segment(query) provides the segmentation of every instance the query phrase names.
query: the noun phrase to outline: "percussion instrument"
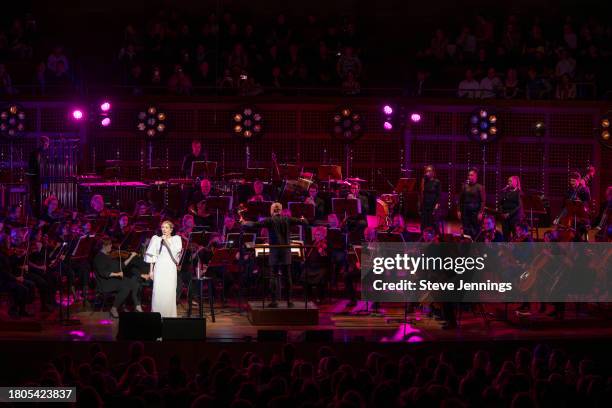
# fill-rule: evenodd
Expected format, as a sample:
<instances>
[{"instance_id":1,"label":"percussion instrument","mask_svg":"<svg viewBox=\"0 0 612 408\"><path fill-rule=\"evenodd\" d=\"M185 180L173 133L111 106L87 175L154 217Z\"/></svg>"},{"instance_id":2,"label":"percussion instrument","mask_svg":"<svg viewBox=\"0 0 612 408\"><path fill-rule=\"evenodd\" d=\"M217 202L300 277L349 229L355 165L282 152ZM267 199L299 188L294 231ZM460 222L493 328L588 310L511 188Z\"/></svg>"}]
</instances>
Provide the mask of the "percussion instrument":
<instances>
[{"instance_id":1,"label":"percussion instrument","mask_svg":"<svg viewBox=\"0 0 612 408\"><path fill-rule=\"evenodd\" d=\"M377 229L381 230L385 230L389 228L390 222L390 214L389 207L388 203L380 198L376 199L376 207Z\"/></svg>"}]
</instances>

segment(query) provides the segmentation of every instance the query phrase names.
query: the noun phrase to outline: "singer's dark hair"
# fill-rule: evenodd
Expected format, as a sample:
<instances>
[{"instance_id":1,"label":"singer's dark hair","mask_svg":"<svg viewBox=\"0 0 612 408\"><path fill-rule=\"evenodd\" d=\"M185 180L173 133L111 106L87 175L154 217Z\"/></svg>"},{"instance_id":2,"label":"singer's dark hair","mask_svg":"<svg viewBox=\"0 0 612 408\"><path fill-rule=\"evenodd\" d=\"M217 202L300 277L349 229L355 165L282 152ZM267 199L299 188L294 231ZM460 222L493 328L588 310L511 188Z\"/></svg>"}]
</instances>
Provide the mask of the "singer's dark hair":
<instances>
[{"instance_id":1,"label":"singer's dark hair","mask_svg":"<svg viewBox=\"0 0 612 408\"><path fill-rule=\"evenodd\" d=\"M475 172L477 175L479 172L479 170L475 167L470 167L468 171L469 172Z\"/></svg>"}]
</instances>

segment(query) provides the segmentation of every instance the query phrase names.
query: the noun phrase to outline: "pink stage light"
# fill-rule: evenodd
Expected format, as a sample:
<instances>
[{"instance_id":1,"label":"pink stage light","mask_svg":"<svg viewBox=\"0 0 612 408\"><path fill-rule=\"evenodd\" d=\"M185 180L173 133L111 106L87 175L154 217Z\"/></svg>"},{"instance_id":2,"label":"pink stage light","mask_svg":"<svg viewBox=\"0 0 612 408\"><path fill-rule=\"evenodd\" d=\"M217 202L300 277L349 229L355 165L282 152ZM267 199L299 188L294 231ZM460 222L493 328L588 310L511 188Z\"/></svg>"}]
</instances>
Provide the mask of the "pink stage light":
<instances>
[{"instance_id":1,"label":"pink stage light","mask_svg":"<svg viewBox=\"0 0 612 408\"><path fill-rule=\"evenodd\" d=\"M387 121L385 121L383 127L385 128L383 129L388 131L393 129L393 126L391 122Z\"/></svg>"},{"instance_id":2,"label":"pink stage light","mask_svg":"<svg viewBox=\"0 0 612 408\"><path fill-rule=\"evenodd\" d=\"M105 101L100 106L101 111L106 112L110 111L111 105L109 102Z\"/></svg>"},{"instance_id":3,"label":"pink stage light","mask_svg":"<svg viewBox=\"0 0 612 408\"><path fill-rule=\"evenodd\" d=\"M72 117L76 120L81 120L83 117L84 116L82 111L78 109L74 109L72 113Z\"/></svg>"},{"instance_id":4,"label":"pink stage light","mask_svg":"<svg viewBox=\"0 0 612 408\"><path fill-rule=\"evenodd\" d=\"M416 123L420 122L421 118L421 115L418 113L412 113L410 117L411 121L415 123Z\"/></svg>"},{"instance_id":5,"label":"pink stage light","mask_svg":"<svg viewBox=\"0 0 612 408\"><path fill-rule=\"evenodd\" d=\"M101 120L101 125L104 127L106 127L110 125L111 121L111 119L107 117Z\"/></svg>"},{"instance_id":6,"label":"pink stage light","mask_svg":"<svg viewBox=\"0 0 612 408\"><path fill-rule=\"evenodd\" d=\"M392 106L386 105L383 107L383 111L385 115L391 115L393 112Z\"/></svg>"}]
</instances>

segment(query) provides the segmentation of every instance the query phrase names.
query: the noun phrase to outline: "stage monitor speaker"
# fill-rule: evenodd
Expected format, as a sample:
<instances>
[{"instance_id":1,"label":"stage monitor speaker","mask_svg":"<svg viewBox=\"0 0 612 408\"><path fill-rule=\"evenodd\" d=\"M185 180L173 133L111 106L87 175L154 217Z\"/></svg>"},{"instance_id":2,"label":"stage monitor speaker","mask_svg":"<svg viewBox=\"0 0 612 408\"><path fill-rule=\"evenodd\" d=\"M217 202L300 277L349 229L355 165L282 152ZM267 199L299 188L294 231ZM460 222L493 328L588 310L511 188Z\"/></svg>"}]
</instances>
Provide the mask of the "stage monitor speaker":
<instances>
[{"instance_id":1,"label":"stage monitor speaker","mask_svg":"<svg viewBox=\"0 0 612 408\"><path fill-rule=\"evenodd\" d=\"M117 340L132 340L155 341L162 336L162 322L160 313L124 312L120 312L119 325L117 336Z\"/></svg>"},{"instance_id":2,"label":"stage monitor speaker","mask_svg":"<svg viewBox=\"0 0 612 408\"><path fill-rule=\"evenodd\" d=\"M206 318L164 318L162 322L162 338L164 341L173 340L206 340Z\"/></svg>"},{"instance_id":3,"label":"stage monitor speaker","mask_svg":"<svg viewBox=\"0 0 612 408\"><path fill-rule=\"evenodd\" d=\"M311 343L333 343L333 330L306 330L303 336L304 342Z\"/></svg>"},{"instance_id":4,"label":"stage monitor speaker","mask_svg":"<svg viewBox=\"0 0 612 408\"><path fill-rule=\"evenodd\" d=\"M257 330L257 342L287 342L288 334L286 330Z\"/></svg>"}]
</instances>

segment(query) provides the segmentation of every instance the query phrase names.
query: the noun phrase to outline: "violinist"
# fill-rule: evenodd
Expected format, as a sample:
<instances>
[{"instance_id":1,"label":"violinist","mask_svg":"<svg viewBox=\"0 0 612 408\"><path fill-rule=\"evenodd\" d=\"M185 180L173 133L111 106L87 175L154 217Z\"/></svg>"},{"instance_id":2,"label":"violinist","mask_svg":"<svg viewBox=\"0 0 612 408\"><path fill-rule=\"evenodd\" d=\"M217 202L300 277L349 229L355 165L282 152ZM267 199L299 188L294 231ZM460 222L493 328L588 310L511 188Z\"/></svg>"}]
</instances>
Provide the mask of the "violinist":
<instances>
[{"instance_id":1,"label":"violinist","mask_svg":"<svg viewBox=\"0 0 612 408\"><path fill-rule=\"evenodd\" d=\"M503 234L498 230L496 228L496 221L494 217L490 215L485 217L483 224L483 228L478 235L475 240L475 242L483 242L487 243L496 242L505 242Z\"/></svg>"},{"instance_id":2,"label":"violinist","mask_svg":"<svg viewBox=\"0 0 612 408\"><path fill-rule=\"evenodd\" d=\"M240 233L241 231L241 226L232 215L226 215L224 218L224 223L223 236L227 238L227 234L234 233Z\"/></svg>"},{"instance_id":3,"label":"violinist","mask_svg":"<svg viewBox=\"0 0 612 408\"><path fill-rule=\"evenodd\" d=\"M103 217L109 217L112 213L106 208L103 196L99 194L91 196L89 208L86 214L89 218L93 218L95 219Z\"/></svg>"},{"instance_id":4,"label":"violinist","mask_svg":"<svg viewBox=\"0 0 612 408\"><path fill-rule=\"evenodd\" d=\"M516 224L514 231L514 236L511 242L533 242L533 238L529 232L529 227L526 223L522 222L520 222Z\"/></svg>"},{"instance_id":5,"label":"violinist","mask_svg":"<svg viewBox=\"0 0 612 408\"><path fill-rule=\"evenodd\" d=\"M434 212L439 209L439 202L441 191L441 185L440 180L436 178L434 166L428 165L424 169L424 176L421 182L419 202L419 207L422 219L421 222L421 231L428 227L432 227L437 228L437 221L434 216Z\"/></svg>"},{"instance_id":6,"label":"violinist","mask_svg":"<svg viewBox=\"0 0 612 408\"><path fill-rule=\"evenodd\" d=\"M303 280L308 297L314 298L315 303L320 303L324 295L324 290L326 286L327 275L330 259L327 238L326 240L327 231L326 227L322 226L312 227L311 231L313 240L312 247L307 249L304 270L304 276Z\"/></svg>"},{"instance_id":7,"label":"violinist","mask_svg":"<svg viewBox=\"0 0 612 408\"><path fill-rule=\"evenodd\" d=\"M508 178L507 185L502 190L500 205L500 207L502 214L502 229L505 240L510 240L511 236L514 235L516 225L521 221L524 216L522 201L522 196L521 183L518 176L511 176Z\"/></svg>"},{"instance_id":8,"label":"violinist","mask_svg":"<svg viewBox=\"0 0 612 408\"><path fill-rule=\"evenodd\" d=\"M404 218L402 214L396 212L393 216L389 232L392 233L401 235L403 241L406 241L407 237L407 226Z\"/></svg>"},{"instance_id":9,"label":"violinist","mask_svg":"<svg viewBox=\"0 0 612 408\"><path fill-rule=\"evenodd\" d=\"M112 249L112 242L109 238L102 239L100 251L96 255L94 259L93 264L96 275L96 280L100 291L104 293L117 292L110 312L111 318L118 318L118 309L125 301L130 294L136 311L143 312L140 302L139 295L140 284L135 276L129 278L124 276L122 271L124 267L127 267L137 253L131 253L130 257L124 261L114 259L110 256ZM148 279L148 275L143 275L143 279ZM122 261L122 265L118 264Z\"/></svg>"},{"instance_id":10,"label":"violinist","mask_svg":"<svg viewBox=\"0 0 612 408\"><path fill-rule=\"evenodd\" d=\"M56 291L56 286L57 278L48 269L48 248L41 230L32 237L30 244L30 251L28 257L28 266L25 278L34 282L40 294L41 312L50 312L55 306L55 302L54 295Z\"/></svg>"},{"instance_id":11,"label":"violinist","mask_svg":"<svg viewBox=\"0 0 612 408\"><path fill-rule=\"evenodd\" d=\"M127 213L120 213L120 214L114 227L109 231L109 235L113 241L122 243L133 230L133 226L129 224L129 217Z\"/></svg>"},{"instance_id":12,"label":"violinist","mask_svg":"<svg viewBox=\"0 0 612 408\"><path fill-rule=\"evenodd\" d=\"M7 246L2 246L0 249L0 291L10 294L11 299L11 303L9 311L9 316L14 317L28 317L32 316L26 311L26 305L31 302L29 298L30 291L29 287L25 284L25 278L20 275L15 275L12 271L11 263L9 259Z\"/></svg>"},{"instance_id":13,"label":"violinist","mask_svg":"<svg viewBox=\"0 0 612 408\"><path fill-rule=\"evenodd\" d=\"M315 220L321 220L325 219L326 215L325 204L325 200L318 196L318 186L315 184L311 184L308 189L308 195L304 201L304 203L313 205L315 209Z\"/></svg>"},{"instance_id":14,"label":"violinist","mask_svg":"<svg viewBox=\"0 0 612 408\"><path fill-rule=\"evenodd\" d=\"M344 280L346 296L349 298L349 302L346 307L352 307L356 306L357 302L357 294L355 288L355 282L359 280L361 275L361 266L360 261L358 258L354 265L349 265L345 273ZM365 243L371 243L376 241L377 235L375 228L367 227L364 231L363 237Z\"/></svg>"},{"instance_id":15,"label":"violinist","mask_svg":"<svg viewBox=\"0 0 612 408\"><path fill-rule=\"evenodd\" d=\"M6 254L10 271L12 275L26 290L26 303L30 304L34 302L36 284L26 277L27 267L28 243L28 230L24 228L15 228L10 231L9 246Z\"/></svg>"}]
</instances>

